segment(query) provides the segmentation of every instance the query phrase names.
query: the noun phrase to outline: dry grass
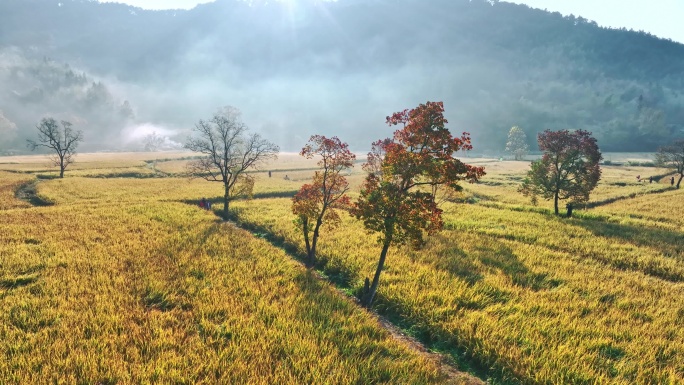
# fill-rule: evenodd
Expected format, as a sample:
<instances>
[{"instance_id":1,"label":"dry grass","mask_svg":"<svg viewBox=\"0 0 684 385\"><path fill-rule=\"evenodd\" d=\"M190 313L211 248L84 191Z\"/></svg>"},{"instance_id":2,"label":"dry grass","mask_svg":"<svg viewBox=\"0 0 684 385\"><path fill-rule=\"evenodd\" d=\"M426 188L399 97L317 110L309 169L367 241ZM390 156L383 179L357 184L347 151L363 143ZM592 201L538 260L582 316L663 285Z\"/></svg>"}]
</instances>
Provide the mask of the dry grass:
<instances>
[{"instance_id":1,"label":"dry grass","mask_svg":"<svg viewBox=\"0 0 684 385\"><path fill-rule=\"evenodd\" d=\"M445 380L435 364L392 339L376 320L288 257L284 252L198 208L179 202L209 191L214 184L182 179L111 179L70 177L39 182L39 193L54 202L55 206L5 209L0 214L0 383L218 383L291 384L314 383L436 383ZM2 195L3 208L14 201Z\"/></svg>"},{"instance_id":2,"label":"dry grass","mask_svg":"<svg viewBox=\"0 0 684 385\"><path fill-rule=\"evenodd\" d=\"M32 206L28 203L15 197L18 188L23 185L32 181L34 178L27 175L4 172L0 171L0 210L6 210L16 208L24 208Z\"/></svg>"},{"instance_id":3,"label":"dry grass","mask_svg":"<svg viewBox=\"0 0 684 385\"><path fill-rule=\"evenodd\" d=\"M636 183L633 172L663 172L654 168L605 168L605 180L592 197L592 203L621 198L589 210L579 210L574 220L554 217L550 201L534 207L515 191L525 171L524 162L492 162L482 184L466 185L466 199L480 204L446 205L447 228L419 252L401 248L392 251L382 278L377 309L435 347L471 358L465 362L498 373L493 382L552 383L678 383L684 381L684 335L681 328L684 300L684 239L681 216L673 209L682 198L681 191L668 190L665 184ZM360 290L364 278L372 276L380 248L357 221L348 218L340 228L325 232L318 247L324 272L353 291ZM239 217L249 225L301 249L301 237L294 228L287 198L240 203L236 208Z\"/></svg>"},{"instance_id":4,"label":"dry grass","mask_svg":"<svg viewBox=\"0 0 684 385\"><path fill-rule=\"evenodd\" d=\"M83 382L382 383L427 383L443 381L435 365L399 346L364 312L303 270L280 249L246 232L221 223L212 214L180 202L222 196L220 184L182 178L100 178L115 171L116 158L105 158L60 180L40 181L38 192L56 205L34 209L15 199L11 191L32 176L1 172L0 209L0 352L0 377L7 382ZM577 210L574 219L554 217L550 201L534 207L516 191L529 163L465 159L486 166L488 174L480 184L466 185L461 203L445 204L446 230L431 238L423 250L392 248L382 278L375 309L434 348L452 354L462 367L476 370L493 383L550 383L671 384L684 382L684 221L677 209L683 196L664 183L637 183L635 176L663 175L663 169L624 166L604 167L604 178L591 198L595 208ZM232 207L239 221L257 235L298 255L304 244L293 224L289 198L273 198L292 193L312 174L310 163L285 159L271 166L275 174L257 173L256 200L236 202ZM348 292L355 293L374 270L380 250L375 237L348 216L338 229L325 229L319 245L322 272ZM126 172L148 173L149 162L139 166L125 165ZM356 187L364 175L357 166L350 178ZM169 171L184 161L169 161Z\"/></svg>"}]
</instances>

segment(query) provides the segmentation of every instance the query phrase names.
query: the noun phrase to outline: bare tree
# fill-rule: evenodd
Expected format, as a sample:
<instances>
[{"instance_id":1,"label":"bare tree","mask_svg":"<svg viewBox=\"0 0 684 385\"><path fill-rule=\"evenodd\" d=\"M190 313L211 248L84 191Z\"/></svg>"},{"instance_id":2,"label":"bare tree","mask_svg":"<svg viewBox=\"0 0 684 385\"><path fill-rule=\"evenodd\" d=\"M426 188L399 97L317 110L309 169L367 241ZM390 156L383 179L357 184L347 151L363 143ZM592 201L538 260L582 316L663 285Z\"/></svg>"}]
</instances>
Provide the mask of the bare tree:
<instances>
[{"instance_id":1,"label":"bare tree","mask_svg":"<svg viewBox=\"0 0 684 385\"><path fill-rule=\"evenodd\" d=\"M152 133L145 136L143 140L144 146L145 151L151 152L155 152L159 150L163 145L165 140L162 136L158 135L156 131L153 131Z\"/></svg>"},{"instance_id":2,"label":"bare tree","mask_svg":"<svg viewBox=\"0 0 684 385\"><path fill-rule=\"evenodd\" d=\"M678 190L684 176L684 139L676 139L671 144L659 148L655 157L655 162L658 166L674 170L679 177L676 186Z\"/></svg>"},{"instance_id":3,"label":"bare tree","mask_svg":"<svg viewBox=\"0 0 684 385\"><path fill-rule=\"evenodd\" d=\"M251 168L258 168L264 161L277 158L279 147L256 134L247 135L248 128L240 119L240 111L233 107L226 107L216 114L208 121L200 120L193 129L199 137L190 138L184 147L207 156L189 164L189 171L192 176L223 183L224 187L224 207L223 212L224 220L228 218L230 201L239 196L251 193L254 182L254 178L244 172Z\"/></svg>"},{"instance_id":4,"label":"bare tree","mask_svg":"<svg viewBox=\"0 0 684 385\"><path fill-rule=\"evenodd\" d=\"M59 166L60 170L60 178L63 178L64 172L67 166L73 162L73 155L75 155L75 150L78 145L83 139L83 135L82 131L76 131L72 130L72 124L67 121L61 121L61 129L55 119L51 118L43 118L37 128L39 132L37 141L31 140L27 140L27 145L32 151L39 147L45 147L54 151L56 153L50 158L55 166Z\"/></svg>"}]
</instances>

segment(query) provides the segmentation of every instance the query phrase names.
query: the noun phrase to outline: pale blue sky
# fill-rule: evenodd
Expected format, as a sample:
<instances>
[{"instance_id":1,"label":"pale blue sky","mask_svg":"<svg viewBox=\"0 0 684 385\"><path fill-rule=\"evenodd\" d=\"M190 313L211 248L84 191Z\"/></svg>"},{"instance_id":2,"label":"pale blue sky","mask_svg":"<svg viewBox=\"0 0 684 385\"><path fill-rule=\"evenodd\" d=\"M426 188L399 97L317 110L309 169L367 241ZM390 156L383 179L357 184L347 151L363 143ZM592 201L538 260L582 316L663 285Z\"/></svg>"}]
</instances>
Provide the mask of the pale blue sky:
<instances>
[{"instance_id":1,"label":"pale blue sky","mask_svg":"<svg viewBox=\"0 0 684 385\"><path fill-rule=\"evenodd\" d=\"M624 27L628 29L642 30L663 38L667 38L684 43L684 24L681 20L684 16L684 0L507 0L510 2L524 4L534 8L546 9L552 12L557 11L564 15L574 14L596 22L601 26L615 28Z\"/></svg>"},{"instance_id":2,"label":"pale blue sky","mask_svg":"<svg viewBox=\"0 0 684 385\"><path fill-rule=\"evenodd\" d=\"M565 15L572 14L595 21L602 26L616 28L624 27L628 29L643 30L660 37L667 38L684 43L684 23L682 19L684 15L684 0L508 0L515 3L523 3L535 8L546 9L553 12L557 11ZM200 3L208 3L212 0L117 0L114 2L120 2L148 9L189 9ZM284 0L288 1L302 1L300 0ZM111 0L101 0L102 2Z\"/></svg>"},{"instance_id":3,"label":"pale blue sky","mask_svg":"<svg viewBox=\"0 0 684 385\"><path fill-rule=\"evenodd\" d=\"M205 0L201 1L195 0L100 0L100 2L110 2L123 3L146 9L154 9L158 10L163 9L190 9L201 3L209 3L214 1L212 0Z\"/></svg>"}]
</instances>

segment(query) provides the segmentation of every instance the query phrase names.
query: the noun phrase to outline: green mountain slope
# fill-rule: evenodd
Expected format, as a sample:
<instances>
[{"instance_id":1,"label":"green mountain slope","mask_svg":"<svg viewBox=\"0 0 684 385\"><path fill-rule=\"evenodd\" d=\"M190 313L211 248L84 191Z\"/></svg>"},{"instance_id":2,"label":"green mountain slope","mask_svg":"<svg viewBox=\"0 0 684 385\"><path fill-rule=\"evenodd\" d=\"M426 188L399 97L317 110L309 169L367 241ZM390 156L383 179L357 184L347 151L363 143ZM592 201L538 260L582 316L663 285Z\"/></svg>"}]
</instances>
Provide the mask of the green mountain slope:
<instances>
[{"instance_id":1,"label":"green mountain slope","mask_svg":"<svg viewBox=\"0 0 684 385\"><path fill-rule=\"evenodd\" d=\"M301 2L296 5L222 0L187 11L148 11L123 5L88 1L6 0L0 3L0 47L18 47L28 56L46 56L150 90L174 90L175 99L147 114L153 119L185 127L207 114L201 107L215 101L214 109L225 101L245 109L256 125L277 138L284 149L297 149L300 139L316 132L350 137L353 147L366 148L371 141L388 134L388 130L369 133L368 127L381 127L384 115L429 100L444 100L452 130L472 132L477 150L502 151L509 128L516 124L526 131L533 149L536 133L545 129L581 128L593 131L605 151L651 151L674 136L684 135L684 45L639 32L601 28L582 17L567 17L505 2L473 0L340 0L336 2ZM142 99L136 103L143 111L148 103Z\"/></svg>"}]
</instances>

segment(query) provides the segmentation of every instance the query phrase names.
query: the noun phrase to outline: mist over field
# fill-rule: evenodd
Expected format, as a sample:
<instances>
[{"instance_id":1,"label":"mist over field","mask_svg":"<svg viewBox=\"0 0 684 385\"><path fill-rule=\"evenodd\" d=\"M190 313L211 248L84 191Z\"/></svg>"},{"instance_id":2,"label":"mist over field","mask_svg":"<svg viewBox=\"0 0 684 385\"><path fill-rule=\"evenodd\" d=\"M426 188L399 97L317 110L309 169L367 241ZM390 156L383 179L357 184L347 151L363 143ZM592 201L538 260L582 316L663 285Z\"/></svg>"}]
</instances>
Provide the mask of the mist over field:
<instances>
[{"instance_id":1,"label":"mist over field","mask_svg":"<svg viewBox=\"0 0 684 385\"><path fill-rule=\"evenodd\" d=\"M684 130L683 68L677 65L684 56L684 45L636 32L605 29L582 17L567 17L509 3L493 1L341 0L334 2L252 2L222 0L189 10L149 11L120 4L75 1L9 0L0 3L0 151L23 152L25 139L34 135L36 125L44 115L67 120L85 132L82 150L142 149L141 138L153 132L163 135L168 149L181 145L198 119L207 119L223 105L240 107L246 124L287 151L298 151L311 134L337 135L357 151L366 151L372 141L391 135L392 130L384 124L385 115L429 101L444 101L451 132L471 132L476 152L501 153L509 128L517 124L527 132L531 149L536 149L536 133L548 129L584 129L594 132L604 151L650 151Z\"/></svg>"},{"instance_id":2,"label":"mist over field","mask_svg":"<svg viewBox=\"0 0 684 385\"><path fill-rule=\"evenodd\" d=\"M0 0L0 384L71 383L98 384L179 383L204 384L684 384L684 217L681 212L684 161L684 45L641 32L603 28L580 16L565 16L496 0L217 0L189 10L152 11L94 0Z\"/></svg>"}]
</instances>

